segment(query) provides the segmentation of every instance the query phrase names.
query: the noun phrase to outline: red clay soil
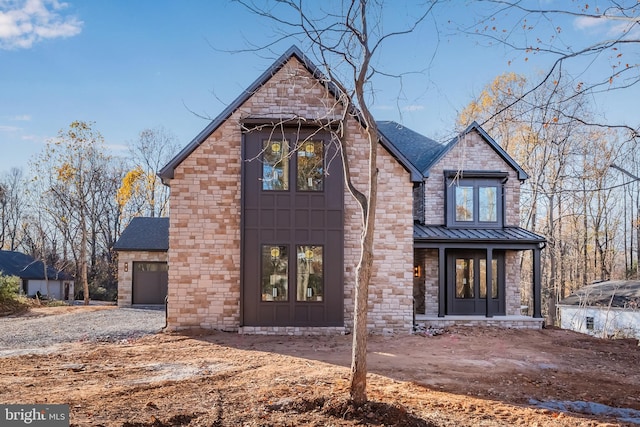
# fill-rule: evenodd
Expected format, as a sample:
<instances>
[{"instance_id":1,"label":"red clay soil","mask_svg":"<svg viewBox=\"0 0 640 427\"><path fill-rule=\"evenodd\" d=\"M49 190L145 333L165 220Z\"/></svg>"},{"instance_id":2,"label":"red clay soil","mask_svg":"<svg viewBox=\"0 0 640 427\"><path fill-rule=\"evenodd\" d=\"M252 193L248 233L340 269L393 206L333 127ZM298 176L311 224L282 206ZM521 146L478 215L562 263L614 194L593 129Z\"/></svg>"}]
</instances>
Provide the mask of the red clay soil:
<instances>
[{"instance_id":1,"label":"red clay soil","mask_svg":"<svg viewBox=\"0 0 640 427\"><path fill-rule=\"evenodd\" d=\"M371 337L369 341L368 405L356 408L347 401L351 336L315 337L283 337L251 336L220 332L197 335L161 334L132 341L108 343L74 343L54 353L0 358L0 403L69 403L72 426L355 426L607 426L640 424L640 417L608 413L588 414L540 408L535 402L580 401L640 411L640 347L632 340L607 341L557 329L530 331L487 328L455 328L435 337L416 336Z\"/></svg>"}]
</instances>

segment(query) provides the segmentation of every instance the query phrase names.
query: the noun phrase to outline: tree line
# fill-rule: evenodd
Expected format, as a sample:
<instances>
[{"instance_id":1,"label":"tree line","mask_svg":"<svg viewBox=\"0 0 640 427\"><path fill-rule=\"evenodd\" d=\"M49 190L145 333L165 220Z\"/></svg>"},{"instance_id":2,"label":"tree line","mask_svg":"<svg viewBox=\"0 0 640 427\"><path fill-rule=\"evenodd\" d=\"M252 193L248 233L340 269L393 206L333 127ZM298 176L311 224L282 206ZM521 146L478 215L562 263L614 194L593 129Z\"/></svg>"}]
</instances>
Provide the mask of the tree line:
<instances>
[{"instance_id":1,"label":"tree line","mask_svg":"<svg viewBox=\"0 0 640 427\"><path fill-rule=\"evenodd\" d=\"M531 177L521 186L520 225L546 237L547 244L543 254L543 290L544 310L549 321L555 324L557 303L582 286L598 281L639 278L640 234L640 156L636 155L639 141L637 132L624 127L594 125L597 113L588 96L561 75L547 80L534 91L530 93L531 83L523 76L507 72L497 77L459 114L458 125L463 126L474 120L482 122L485 129L525 170ZM531 261L525 258L523 262L523 278L530 277ZM531 306L528 287L524 286L523 304Z\"/></svg>"},{"instance_id":2,"label":"tree line","mask_svg":"<svg viewBox=\"0 0 640 427\"><path fill-rule=\"evenodd\" d=\"M23 252L75 277L76 283L76 298L82 298L87 304L90 298L115 301L117 293L117 256L113 250L113 245L131 219L137 216L168 216L168 188L162 185L156 173L178 151L176 137L162 127L143 130L129 145L129 151L125 157L109 154L104 139L92 122L74 121L46 144L43 150L32 159L27 172L15 167L0 176L0 247L4 250Z\"/></svg>"}]
</instances>

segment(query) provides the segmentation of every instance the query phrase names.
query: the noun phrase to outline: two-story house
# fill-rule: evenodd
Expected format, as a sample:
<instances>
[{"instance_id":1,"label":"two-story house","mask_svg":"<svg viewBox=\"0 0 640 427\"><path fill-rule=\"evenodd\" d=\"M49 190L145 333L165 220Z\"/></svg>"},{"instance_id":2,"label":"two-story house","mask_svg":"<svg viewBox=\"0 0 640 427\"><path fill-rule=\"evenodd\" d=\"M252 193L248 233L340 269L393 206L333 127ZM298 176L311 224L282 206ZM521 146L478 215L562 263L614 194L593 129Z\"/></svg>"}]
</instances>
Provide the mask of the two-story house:
<instances>
[{"instance_id":1,"label":"two-story house","mask_svg":"<svg viewBox=\"0 0 640 427\"><path fill-rule=\"evenodd\" d=\"M361 217L356 203L345 186L341 155L348 157L353 184L362 187L366 181L368 146L364 128L352 110L346 110L333 86L298 48L290 48L158 173L171 189L168 264L168 329L207 328L253 333L321 334L346 332L352 327L355 271L360 249ZM410 332L416 322L439 324L459 321L496 322L515 327L540 327L539 255L544 239L518 227L519 184L527 174L476 124L445 147L392 122L381 122L378 156L379 183L374 268L369 294L369 328L376 333ZM534 252L534 272L531 283L535 301L534 318L520 315L520 283L518 253L526 249ZM338 133L344 141L345 153L335 141Z\"/></svg>"}]
</instances>

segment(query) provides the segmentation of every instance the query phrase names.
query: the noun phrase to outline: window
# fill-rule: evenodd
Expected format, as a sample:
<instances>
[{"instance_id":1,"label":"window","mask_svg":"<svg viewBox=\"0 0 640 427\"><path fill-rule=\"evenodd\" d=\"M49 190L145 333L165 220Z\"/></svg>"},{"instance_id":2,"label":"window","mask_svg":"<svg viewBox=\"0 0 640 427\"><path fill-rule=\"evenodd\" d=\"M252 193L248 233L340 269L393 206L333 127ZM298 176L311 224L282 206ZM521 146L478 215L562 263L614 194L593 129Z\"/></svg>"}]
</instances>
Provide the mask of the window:
<instances>
[{"instance_id":1,"label":"window","mask_svg":"<svg viewBox=\"0 0 640 427\"><path fill-rule=\"evenodd\" d=\"M288 253L288 246L262 245L262 274L261 297L262 301L288 301L288 274L289 270Z\"/></svg>"},{"instance_id":2,"label":"window","mask_svg":"<svg viewBox=\"0 0 640 427\"><path fill-rule=\"evenodd\" d=\"M320 141L305 141L297 152L297 190L302 191L323 191L324 161L324 144Z\"/></svg>"},{"instance_id":3,"label":"window","mask_svg":"<svg viewBox=\"0 0 640 427\"><path fill-rule=\"evenodd\" d=\"M324 141L305 140L295 147L295 154L294 156L287 140L264 140L262 148L262 190L271 191L289 191L290 174L295 166L295 176L290 178L295 179L297 191L324 191Z\"/></svg>"},{"instance_id":4,"label":"window","mask_svg":"<svg viewBox=\"0 0 640 427\"><path fill-rule=\"evenodd\" d=\"M295 264L296 285L295 292L297 302L314 302L323 301L324 291L323 246L318 245L296 245L296 258L292 259ZM289 301L289 251L287 245L262 245L261 301Z\"/></svg>"},{"instance_id":5,"label":"window","mask_svg":"<svg viewBox=\"0 0 640 427\"><path fill-rule=\"evenodd\" d=\"M323 246L301 245L297 247L297 301L322 301L323 297Z\"/></svg>"},{"instance_id":6,"label":"window","mask_svg":"<svg viewBox=\"0 0 640 427\"><path fill-rule=\"evenodd\" d=\"M487 263L486 259L480 259L480 298L486 298L487 286L486 279L487 267ZM494 258L492 261L492 274L491 297L494 298L498 298L498 261Z\"/></svg>"},{"instance_id":7,"label":"window","mask_svg":"<svg viewBox=\"0 0 640 427\"><path fill-rule=\"evenodd\" d=\"M289 190L289 146L287 140L281 141L265 140L263 143L263 148L262 187L263 190Z\"/></svg>"},{"instance_id":8,"label":"window","mask_svg":"<svg viewBox=\"0 0 640 427\"><path fill-rule=\"evenodd\" d=\"M594 317L587 316L586 319L586 329L589 330L594 330Z\"/></svg>"},{"instance_id":9,"label":"window","mask_svg":"<svg viewBox=\"0 0 640 427\"><path fill-rule=\"evenodd\" d=\"M164 271L168 271L168 264L165 262L134 262L135 271L141 272Z\"/></svg>"},{"instance_id":10,"label":"window","mask_svg":"<svg viewBox=\"0 0 640 427\"><path fill-rule=\"evenodd\" d=\"M458 173L446 170L447 220L447 226L487 228L503 227L502 185L507 174L496 172L486 172L466 173L461 177Z\"/></svg>"},{"instance_id":11,"label":"window","mask_svg":"<svg viewBox=\"0 0 640 427\"><path fill-rule=\"evenodd\" d=\"M473 195L473 187L465 186L455 186L455 215L456 221L465 222L469 221L473 221L474 216Z\"/></svg>"},{"instance_id":12,"label":"window","mask_svg":"<svg viewBox=\"0 0 640 427\"><path fill-rule=\"evenodd\" d=\"M474 259L464 258L459 258L455 260L456 266L456 298L474 298Z\"/></svg>"}]
</instances>

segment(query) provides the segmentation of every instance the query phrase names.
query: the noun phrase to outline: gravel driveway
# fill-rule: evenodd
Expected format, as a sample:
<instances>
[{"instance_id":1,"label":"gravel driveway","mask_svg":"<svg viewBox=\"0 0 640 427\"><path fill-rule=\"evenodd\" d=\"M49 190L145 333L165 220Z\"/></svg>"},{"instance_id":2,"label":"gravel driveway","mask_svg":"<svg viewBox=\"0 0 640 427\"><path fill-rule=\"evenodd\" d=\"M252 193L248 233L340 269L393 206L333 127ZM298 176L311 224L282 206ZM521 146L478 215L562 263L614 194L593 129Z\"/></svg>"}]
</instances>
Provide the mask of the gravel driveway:
<instances>
[{"instance_id":1,"label":"gravel driveway","mask_svg":"<svg viewBox=\"0 0 640 427\"><path fill-rule=\"evenodd\" d=\"M135 338L160 332L165 323L165 316L164 307L147 307L143 308L121 308L43 316L30 317L0 318L0 357L4 357L25 354L50 352L60 347L63 343L90 341L94 342L103 341L118 341Z\"/></svg>"}]
</instances>

